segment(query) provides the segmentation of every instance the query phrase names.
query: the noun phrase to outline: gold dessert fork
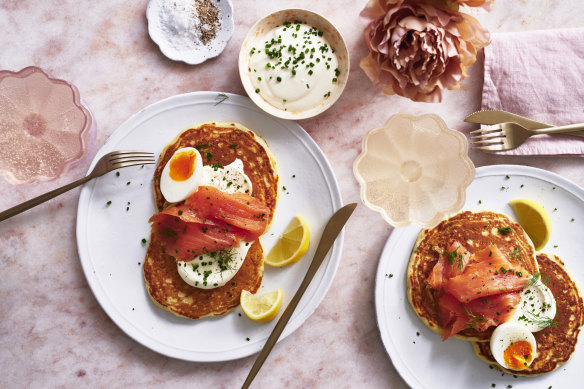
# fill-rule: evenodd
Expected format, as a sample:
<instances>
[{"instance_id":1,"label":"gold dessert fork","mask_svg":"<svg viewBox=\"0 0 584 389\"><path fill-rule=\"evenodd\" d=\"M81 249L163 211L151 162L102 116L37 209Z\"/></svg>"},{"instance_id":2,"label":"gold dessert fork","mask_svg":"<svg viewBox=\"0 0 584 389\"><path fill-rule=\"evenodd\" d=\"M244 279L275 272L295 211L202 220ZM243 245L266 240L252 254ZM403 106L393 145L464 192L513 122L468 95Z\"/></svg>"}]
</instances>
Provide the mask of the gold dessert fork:
<instances>
[{"instance_id":1,"label":"gold dessert fork","mask_svg":"<svg viewBox=\"0 0 584 389\"><path fill-rule=\"evenodd\" d=\"M507 122L477 130L471 132L471 144L475 149L491 151L504 151L516 148L522 144L525 140L534 135L547 134L551 134L576 132L584 130L584 123L530 130L514 122Z\"/></svg>"},{"instance_id":2,"label":"gold dessert fork","mask_svg":"<svg viewBox=\"0 0 584 389\"><path fill-rule=\"evenodd\" d=\"M0 213L0 221L2 221L27 210L74 188L87 182L92 179L103 175L109 172L120 168L139 165L154 164L155 162L154 154L149 152L129 151L114 151L103 156L97 163L91 172L86 176L78 180L59 188L22 203Z\"/></svg>"}]
</instances>

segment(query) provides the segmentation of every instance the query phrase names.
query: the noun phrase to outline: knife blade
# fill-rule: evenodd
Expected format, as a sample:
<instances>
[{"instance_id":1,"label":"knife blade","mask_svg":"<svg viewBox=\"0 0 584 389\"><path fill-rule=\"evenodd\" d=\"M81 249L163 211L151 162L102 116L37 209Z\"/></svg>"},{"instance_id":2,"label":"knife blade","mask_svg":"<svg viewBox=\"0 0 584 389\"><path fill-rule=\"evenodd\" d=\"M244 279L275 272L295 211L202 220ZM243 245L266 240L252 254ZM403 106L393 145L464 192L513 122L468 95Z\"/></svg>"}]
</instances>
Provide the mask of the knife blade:
<instances>
[{"instance_id":1,"label":"knife blade","mask_svg":"<svg viewBox=\"0 0 584 389\"><path fill-rule=\"evenodd\" d=\"M463 120L468 122L491 125L507 122L514 122L521 125L526 128L532 130L552 127L555 125L540 122L530 119L529 118L501 110L480 110L469 115ZM572 133L569 135L584 136L584 131L580 132Z\"/></svg>"},{"instance_id":2,"label":"knife blade","mask_svg":"<svg viewBox=\"0 0 584 389\"><path fill-rule=\"evenodd\" d=\"M334 242L357 205L357 203L351 203L339 209L330 219L326 225L312 261L304 278L296 293L286 308L283 314L277 323L253 365L241 389L248 388L262 366L264 362L274 346L297 306L301 298Z\"/></svg>"}]
</instances>

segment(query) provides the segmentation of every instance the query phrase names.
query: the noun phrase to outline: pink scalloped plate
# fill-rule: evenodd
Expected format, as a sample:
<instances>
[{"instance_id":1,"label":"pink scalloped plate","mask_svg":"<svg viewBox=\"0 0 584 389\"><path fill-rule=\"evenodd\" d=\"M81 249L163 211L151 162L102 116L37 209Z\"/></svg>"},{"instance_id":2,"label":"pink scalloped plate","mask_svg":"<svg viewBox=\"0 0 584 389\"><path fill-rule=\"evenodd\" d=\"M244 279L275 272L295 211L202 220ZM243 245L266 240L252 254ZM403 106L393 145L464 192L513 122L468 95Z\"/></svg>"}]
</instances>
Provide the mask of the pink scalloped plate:
<instances>
[{"instance_id":1,"label":"pink scalloped plate","mask_svg":"<svg viewBox=\"0 0 584 389\"><path fill-rule=\"evenodd\" d=\"M17 185L41 181L53 180L66 173L71 165L83 158L87 150L88 136L94 126L94 122L90 111L82 102L77 88L64 80L52 78L40 68L31 66L18 72L0 71L0 173L9 183Z\"/></svg>"}]
</instances>

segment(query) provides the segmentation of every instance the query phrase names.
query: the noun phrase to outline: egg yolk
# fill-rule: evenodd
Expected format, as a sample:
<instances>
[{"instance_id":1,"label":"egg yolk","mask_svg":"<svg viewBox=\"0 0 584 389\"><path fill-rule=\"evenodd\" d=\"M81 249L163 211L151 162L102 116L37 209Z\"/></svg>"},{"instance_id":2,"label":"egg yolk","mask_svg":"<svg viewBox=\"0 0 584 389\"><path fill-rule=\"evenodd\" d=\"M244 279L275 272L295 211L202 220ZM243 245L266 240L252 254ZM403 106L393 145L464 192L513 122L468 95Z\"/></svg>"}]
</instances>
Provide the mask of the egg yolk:
<instances>
[{"instance_id":1,"label":"egg yolk","mask_svg":"<svg viewBox=\"0 0 584 389\"><path fill-rule=\"evenodd\" d=\"M522 340L522 341L513 342L505 349L504 354L504 360L506 365L510 368L516 370L522 370L526 368L529 364L533 358L532 352L532 348L530 343Z\"/></svg>"},{"instance_id":2,"label":"egg yolk","mask_svg":"<svg viewBox=\"0 0 584 389\"><path fill-rule=\"evenodd\" d=\"M178 153L173 156L170 162L169 170L169 174L172 180L177 181L184 181L190 178L195 170L196 160L196 153L192 150L185 150Z\"/></svg>"}]
</instances>

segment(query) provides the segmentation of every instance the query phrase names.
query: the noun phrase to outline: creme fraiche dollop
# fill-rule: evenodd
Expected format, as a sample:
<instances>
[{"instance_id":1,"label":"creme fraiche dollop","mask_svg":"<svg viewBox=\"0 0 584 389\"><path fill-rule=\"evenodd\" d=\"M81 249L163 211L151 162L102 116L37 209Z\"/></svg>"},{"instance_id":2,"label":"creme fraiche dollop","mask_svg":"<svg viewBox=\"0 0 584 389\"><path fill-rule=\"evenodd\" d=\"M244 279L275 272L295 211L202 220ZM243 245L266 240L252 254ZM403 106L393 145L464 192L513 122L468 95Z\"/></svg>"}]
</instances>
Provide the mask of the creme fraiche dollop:
<instances>
[{"instance_id":1,"label":"creme fraiche dollop","mask_svg":"<svg viewBox=\"0 0 584 389\"><path fill-rule=\"evenodd\" d=\"M303 111L317 106L334 94L336 89L340 88L339 81L340 72L338 59L333 49L322 32L316 28L299 21L285 23L274 28L259 36L253 41L250 55L248 71L251 82L256 92L266 101L277 108L287 111Z\"/></svg>"}]
</instances>

